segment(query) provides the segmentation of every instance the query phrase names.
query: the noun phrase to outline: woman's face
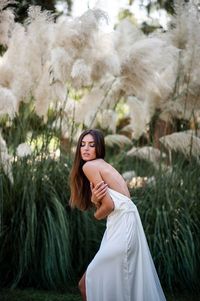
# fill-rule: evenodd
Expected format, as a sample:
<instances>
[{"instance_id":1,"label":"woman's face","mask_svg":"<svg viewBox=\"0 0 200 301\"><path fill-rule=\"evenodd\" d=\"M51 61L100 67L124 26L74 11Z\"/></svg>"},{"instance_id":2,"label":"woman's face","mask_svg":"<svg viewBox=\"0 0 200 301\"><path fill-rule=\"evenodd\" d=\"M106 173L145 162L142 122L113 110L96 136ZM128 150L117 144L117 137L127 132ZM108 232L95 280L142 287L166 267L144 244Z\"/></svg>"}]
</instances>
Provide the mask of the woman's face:
<instances>
[{"instance_id":1,"label":"woman's face","mask_svg":"<svg viewBox=\"0 0 200 301\"><path fill-rule=\"evenodd\" d=\"M96 159L96 155L95 142L93 136L90 134L88 134L84 136L81 142L80 153L81 153L81 157L84 161L88 161Z\"/></svg>"}]
</instances>

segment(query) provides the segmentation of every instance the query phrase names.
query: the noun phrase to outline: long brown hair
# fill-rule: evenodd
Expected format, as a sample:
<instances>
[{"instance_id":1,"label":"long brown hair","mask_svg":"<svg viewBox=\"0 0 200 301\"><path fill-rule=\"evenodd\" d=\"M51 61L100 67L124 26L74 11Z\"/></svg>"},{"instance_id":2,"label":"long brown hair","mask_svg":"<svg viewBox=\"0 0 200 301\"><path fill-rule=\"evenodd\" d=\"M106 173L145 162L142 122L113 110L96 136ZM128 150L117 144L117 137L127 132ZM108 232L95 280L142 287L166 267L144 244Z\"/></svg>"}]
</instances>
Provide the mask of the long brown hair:
<instances>
[{"instance_id":1,"label":"long brown hair","mask_svg":"<svg viewBox=\"0 0 200 301\"><path fill-rule=\"evenodd\" d=\"M101 131L97 129L90 129L83 131L79 138L76 149L75 156L72 168L70 175L70 184L71 192L70 203L71 207L76 207L82 210L85 210L94 205L91 201L91 193L90 184L87 178L83 172L82 168L85 162L81 157L80 149L81 147L81 143L84 137L88 134L92 135L94 141L96 154L96 158L102 158L102 160L105 156L105 144L104 137Z\"/></svg>"}]
</instances>

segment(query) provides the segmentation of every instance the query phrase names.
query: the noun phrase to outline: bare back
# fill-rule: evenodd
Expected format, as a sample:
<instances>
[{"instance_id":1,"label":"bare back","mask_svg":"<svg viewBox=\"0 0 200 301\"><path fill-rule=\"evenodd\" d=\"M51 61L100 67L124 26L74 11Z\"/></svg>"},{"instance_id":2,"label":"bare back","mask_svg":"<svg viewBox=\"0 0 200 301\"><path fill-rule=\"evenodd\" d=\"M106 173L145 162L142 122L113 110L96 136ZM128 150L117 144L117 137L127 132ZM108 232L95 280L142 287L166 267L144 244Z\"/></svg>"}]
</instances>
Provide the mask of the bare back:
<instances>
[{"instance_id":1,"label":"bare back","mask_svg":"<svg viewBox=\"0 0 200 301\"><path fill-rule=\"evenodd\" d=\"M102 178L104 181L108 186L110 188L128 197L130 197L130 194L127 185L125 181L118 171L113 167L105 161L102 159L98 159L94 160L96 161L95 163L97 167L98 168Z\"/></svg>"}]
</instances>

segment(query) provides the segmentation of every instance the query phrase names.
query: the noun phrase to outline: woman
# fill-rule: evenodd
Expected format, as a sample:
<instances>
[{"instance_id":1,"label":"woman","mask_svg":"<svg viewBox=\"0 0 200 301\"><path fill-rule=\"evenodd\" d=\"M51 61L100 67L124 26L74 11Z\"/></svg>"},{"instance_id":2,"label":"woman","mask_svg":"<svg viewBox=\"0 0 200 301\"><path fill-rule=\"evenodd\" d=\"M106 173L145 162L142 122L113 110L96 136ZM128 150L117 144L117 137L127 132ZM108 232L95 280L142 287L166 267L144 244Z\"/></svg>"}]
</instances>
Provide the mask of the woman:
<instances>
[{"instance_id":1,"label":"woman","mask_svg":"<svg viewBox=\"0 0 200 301\"><path fill-rule=\"evenodd\" d=\"M101 244L100 248L81 279L79 285L83 300L92 301L162 301L166 300L158 278L145 236L138 212L136 207L130 199L130 195L126 184L119 172L104 160L105 152L105 147L104 138L101 132L95 129L85 131L80 135L77 146L74 162L71 173L71 206L76 207L82 210L86 210L95 205L96 209L94 215L97 220L107 218L106 229Z\"/></svg>"}]
</instances>

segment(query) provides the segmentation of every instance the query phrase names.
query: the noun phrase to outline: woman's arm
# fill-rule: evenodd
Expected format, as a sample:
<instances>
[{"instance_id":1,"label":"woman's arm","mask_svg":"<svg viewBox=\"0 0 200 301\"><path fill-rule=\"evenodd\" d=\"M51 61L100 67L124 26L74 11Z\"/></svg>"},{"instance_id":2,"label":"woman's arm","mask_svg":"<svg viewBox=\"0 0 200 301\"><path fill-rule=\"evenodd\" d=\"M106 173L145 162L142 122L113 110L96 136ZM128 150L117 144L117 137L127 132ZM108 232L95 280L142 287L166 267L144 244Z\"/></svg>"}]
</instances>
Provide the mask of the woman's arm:
<instances>
[{"instance_id":1,"label":"woman's arm","mask_svg":"<svg viewBox=\"0 0 200 301\"><path fill-rule=\"evenodd\" d=\"M94 185L91 181L90 184L90 186L92 194L91 198L91 202L94 203L98 208L100 204L102 199L106 194L107 193L107 189L108 185L103 181L99 182L95 187Z\"/></svg>"},{"instance_id":2,"label":"woman's arm","mask_svg":"<svg viewBox=\"0 0 200 301\"><path fill-rule=\"evenodd\" d=\"M114 209L114 205L113 201L108 192L107 191L105 195L101 200L100 205L95 212L94 217L99 220L106 218L113 210ZM83 166L83 171L86 176L91 183L95 186L100 182L103 181L96 162L88 161Z\"/></svg>"}]
</instances>

